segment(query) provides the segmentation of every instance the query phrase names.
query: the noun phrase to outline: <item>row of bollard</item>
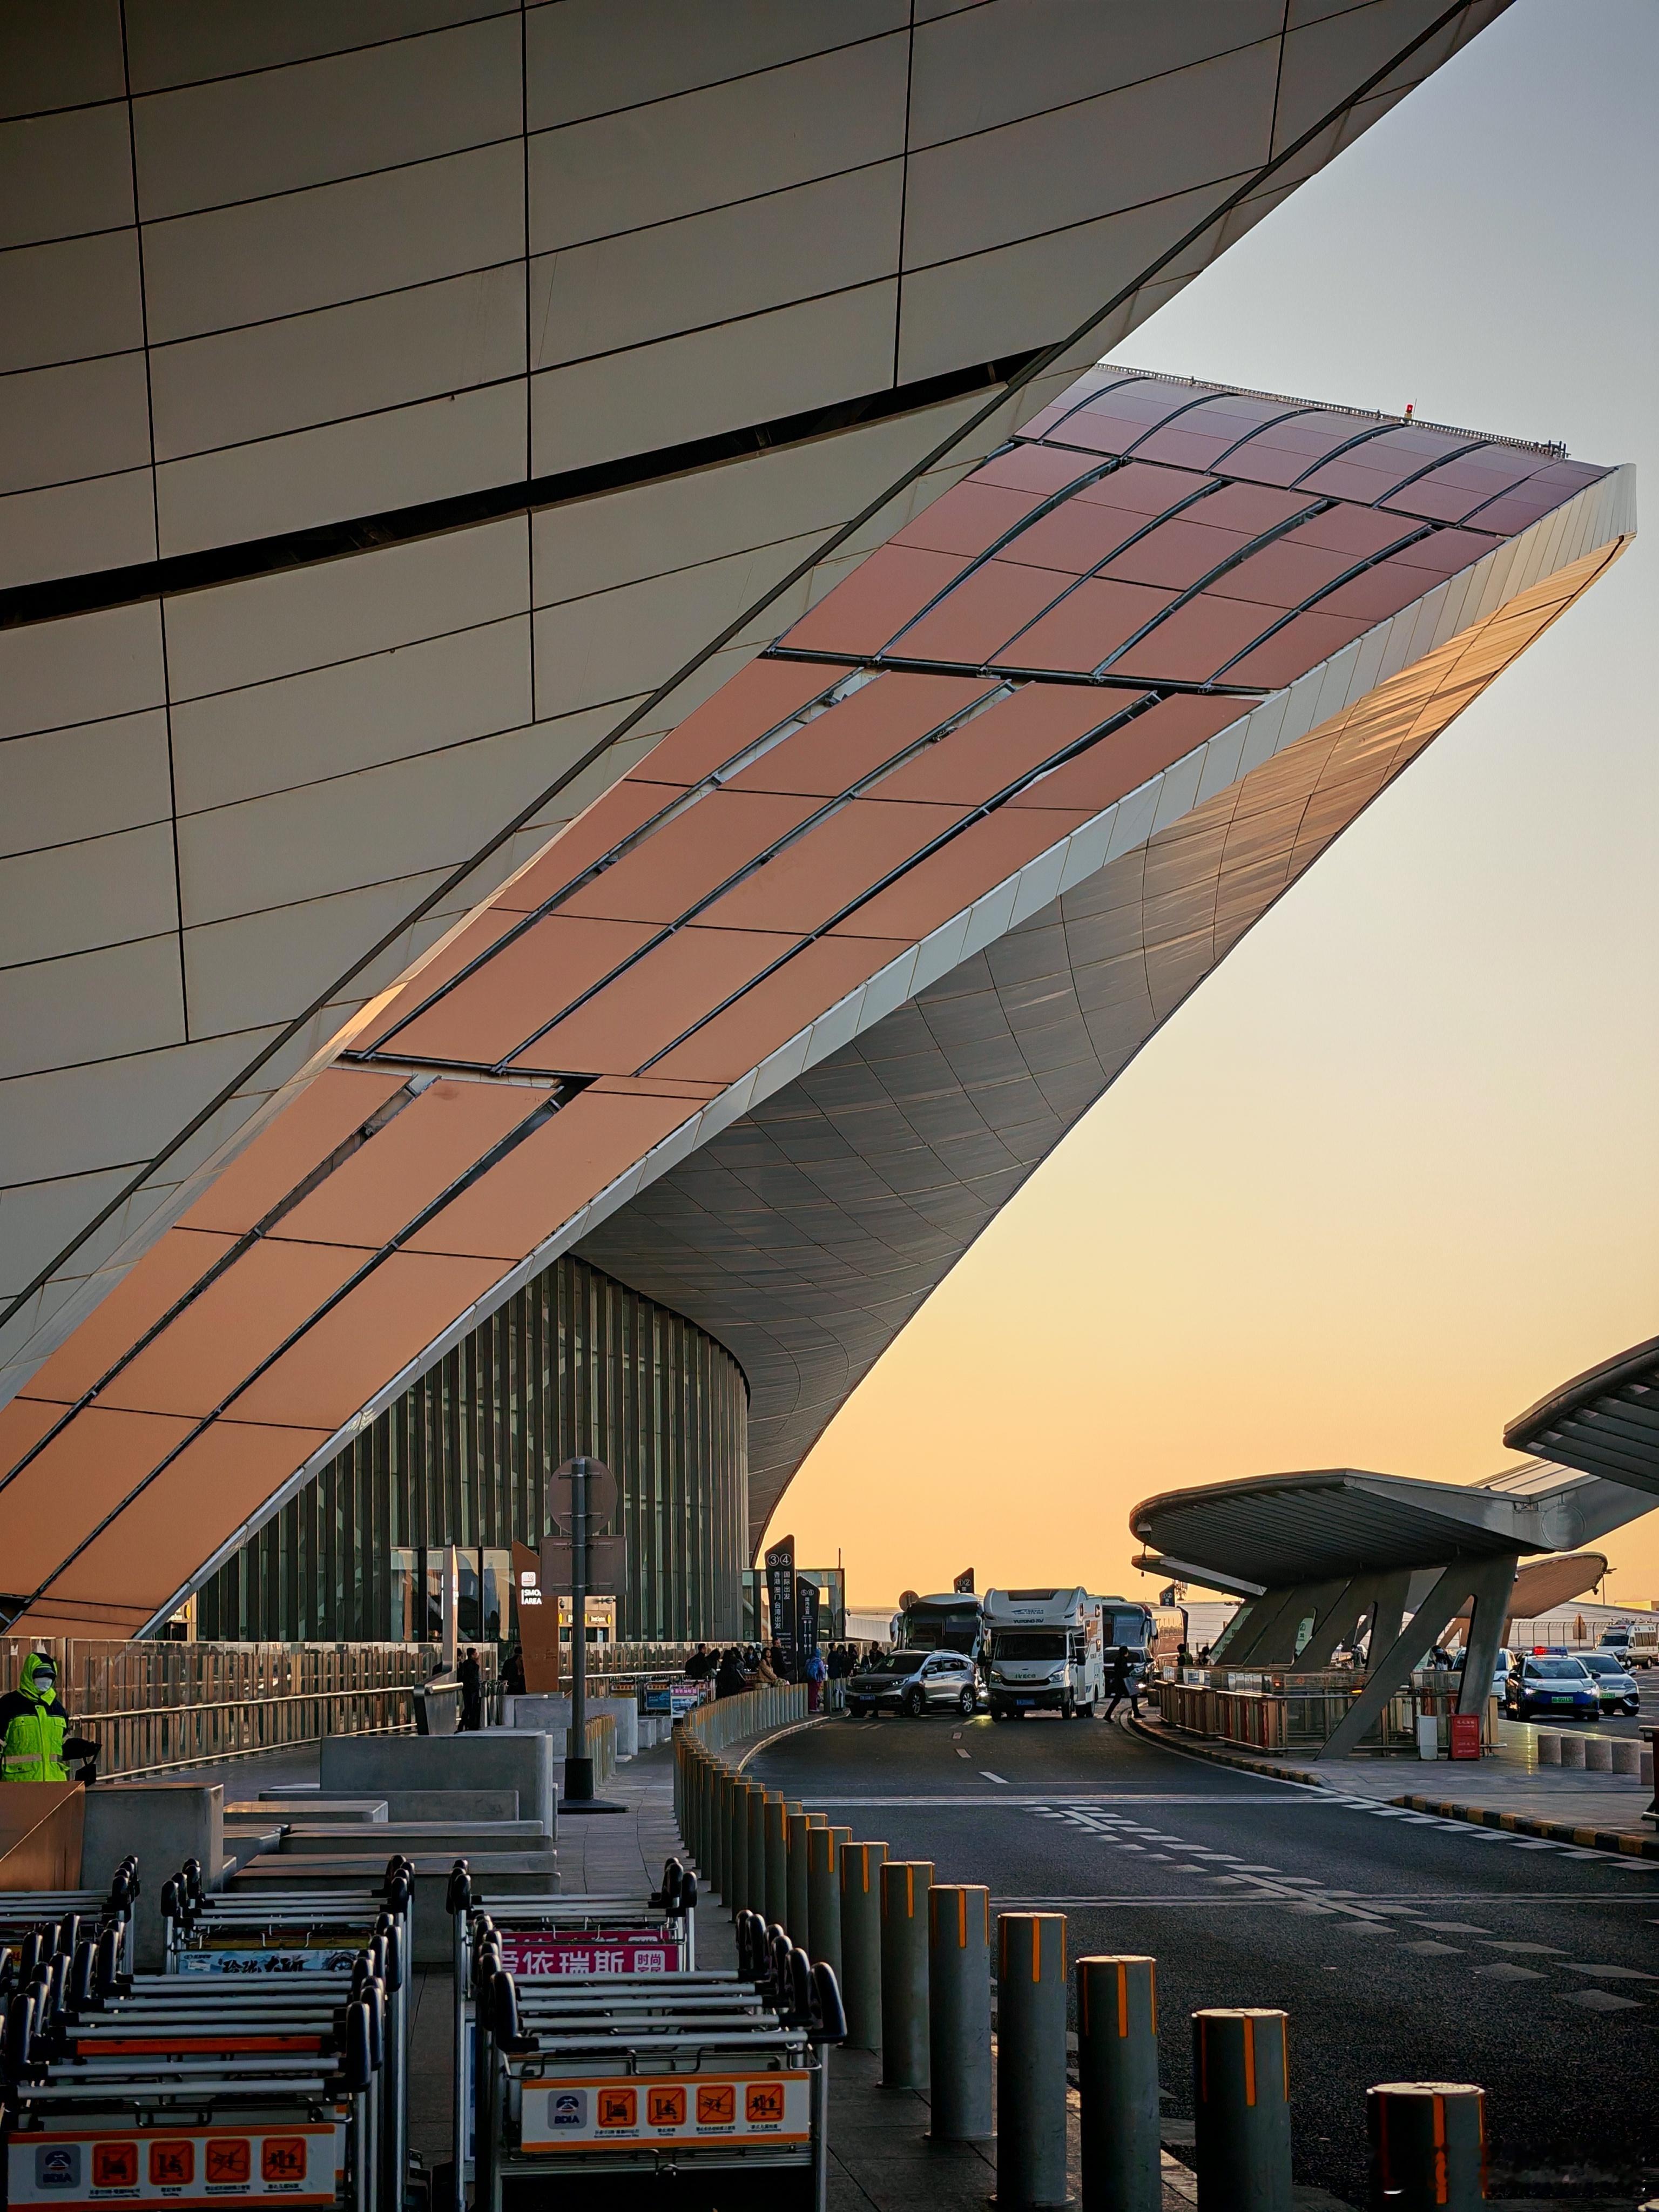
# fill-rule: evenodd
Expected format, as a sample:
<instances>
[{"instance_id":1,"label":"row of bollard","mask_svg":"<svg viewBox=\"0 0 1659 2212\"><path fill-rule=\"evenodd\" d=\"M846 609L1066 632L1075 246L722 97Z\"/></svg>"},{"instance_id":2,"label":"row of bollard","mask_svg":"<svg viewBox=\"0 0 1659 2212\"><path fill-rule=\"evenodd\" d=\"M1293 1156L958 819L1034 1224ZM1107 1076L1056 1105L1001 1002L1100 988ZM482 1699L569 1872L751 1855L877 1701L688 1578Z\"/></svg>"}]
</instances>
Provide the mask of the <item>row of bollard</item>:
<instances>
[{"instance_id":1,"label":"row of bollard","mask_svg":"<svg viewBox=\"0 0 1659 2212\"><path fill-rule=\"evenodd\" d=\"M854 1842L849 1831L750 1781L684 1730L676 1733L679 1829L700 1869L732 1911L756 1911L837 1972L851 2046L881 2052L883 2086L928 2094L934 2140L996 2142L999 2206L1006 2212L1032 2212L1067 2203L1067 1977L1065 1915L1014 1911L993 1917L986 1887L935 1883L931 1862L890 1860L884 1842ZM1148 1956L1091 1956L1074 1963L1083 2212L1162 2212L1156 1963ZM1286 2014L1272 2008L1207 2008L1191 2015L1199 2212L1291 2212L1291 2190ZM1446 2083L1389 2083L1368 2092L1372 2212L1464 2212L1486 2202L1484 2097L1478 2087ZM992 1984L995 1949L994 2092Z\"/></svg>"}]
</instances>

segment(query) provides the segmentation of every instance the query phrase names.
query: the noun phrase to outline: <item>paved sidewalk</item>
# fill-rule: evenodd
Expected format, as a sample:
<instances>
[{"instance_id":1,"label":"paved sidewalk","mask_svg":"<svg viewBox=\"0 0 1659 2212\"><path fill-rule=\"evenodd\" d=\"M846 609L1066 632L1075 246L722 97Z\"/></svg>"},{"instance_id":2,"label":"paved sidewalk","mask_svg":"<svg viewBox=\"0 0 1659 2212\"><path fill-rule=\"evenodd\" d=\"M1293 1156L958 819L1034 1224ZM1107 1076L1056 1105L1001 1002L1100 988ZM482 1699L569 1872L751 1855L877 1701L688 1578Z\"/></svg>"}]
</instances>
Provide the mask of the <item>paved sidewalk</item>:
<instances>
[{"instance_id":1,"label":"paved sidewalk","mask_svg":"<svg viewBox=\"0 0 1659 2212\"><path fill-rule=\"evenodd\" d=\"M1539 1765L1533 1724L1500 1721L1498 1751L1476 1762L1372 1758L1321 1762L1297 1759L1294 1752L1259 1754L1186 1736L1150 1719L1135 1724L1148 1739L1172 1750L1247 1771L1435 1812L1441 1815L1622 1853L1659 1858L1659 1835L1640 1817L1651 1801L1651 1791L1635 1778Z\"/></svg>"}]
</instances>

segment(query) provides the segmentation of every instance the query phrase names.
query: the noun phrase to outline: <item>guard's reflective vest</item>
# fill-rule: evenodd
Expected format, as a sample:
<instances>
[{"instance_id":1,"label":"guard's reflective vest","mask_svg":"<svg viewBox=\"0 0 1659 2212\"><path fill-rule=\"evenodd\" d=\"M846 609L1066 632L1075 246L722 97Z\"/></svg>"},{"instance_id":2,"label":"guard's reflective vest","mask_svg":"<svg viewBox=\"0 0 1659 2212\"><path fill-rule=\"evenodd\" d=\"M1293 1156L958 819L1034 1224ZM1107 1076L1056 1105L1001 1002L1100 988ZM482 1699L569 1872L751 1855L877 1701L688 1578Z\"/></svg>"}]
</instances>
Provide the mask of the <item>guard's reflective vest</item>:
<instances>
[{"instance_id":1,"label":"guard's reflective vest","mask_svg":"<svg viewBox=\"0 0 1659 2212\"><path fill-rule=\"evenodd\" d=\"M6 1781L63 1781L70 1778L62 1756L69 1717L56 1692L55 1684L42 1684L37 1678L44 1662L40 1654L32 1653L25 1659L19 1688L0 1698L0 1779Z\"/></svg>"}]
</instances>

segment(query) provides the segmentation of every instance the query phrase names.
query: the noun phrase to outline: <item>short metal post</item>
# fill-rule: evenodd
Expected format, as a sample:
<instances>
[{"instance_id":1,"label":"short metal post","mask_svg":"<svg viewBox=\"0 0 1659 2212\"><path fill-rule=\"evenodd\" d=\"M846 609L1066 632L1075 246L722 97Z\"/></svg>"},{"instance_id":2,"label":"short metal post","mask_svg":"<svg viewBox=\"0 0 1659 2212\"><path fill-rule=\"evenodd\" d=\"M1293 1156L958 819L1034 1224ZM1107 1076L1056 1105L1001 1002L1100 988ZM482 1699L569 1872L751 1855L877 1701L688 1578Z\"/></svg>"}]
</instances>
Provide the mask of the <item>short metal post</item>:
<instances>
[{"instance_id":1,"label":"short metal post","mask_svg":"<svg viewBox=\"0 0 1659 2212\"><path fill-rule=\"evenodd\" d=\"M997 2201L1010 2212L1066 2203L1066 1917L1059 1913L1000 1915L998 1926Z\"/></svg>"},{"instance_id":2,"label":"short metal post","mask_svg":"<svg viewBox=\"0 0 1659 2212\"><path fill-rule=\"evenodd\" d=\"M767 1793L761 1785L746 1784L745 1804L747 1824L747 1905L764 1917L766 1913L766 1841L765 1813Z\"/></svg>"},{"instance_id":3,"label":"short metal post","mask_svg":"<svg viewBox=\"0 0 1659 2212\"><path fill-rule=\"evenodd\" d=\"M1077 1961L1082 2212L1161 2212L1163 2203L1155 1961L1149 1956L1088 1957Z\"/></svg>"},{"instance_id":4,"label":"short metal post","mask_svg":"<svg viewBox=\"0 0 1659 2212\"><path fill-rule=\"evenodd\" d=\"M799 1808L787 1802L780 1794L768 1792L764 1803L765 1855L765 1918L769 1923L787 1924L788 1891L787 1854L788 1816Z\"/></svg>"},{"instance_id":5,"label":"short metal post","mask_svg":"<svg viewBox=\"0 0 1659 2212\"><path fill-rule=\"evenodd\" d=\"M1291 2202L1291 2133L1287 2089L1287 2014L1268 2008L1213 2008L1193 2014L1196 2172L1200 2212L1290 2212Z\"/></svg>"},{"instance_id":6,"label":"short metal post","mask_svg":"<svg viewBox=\"0 0 1659 2212\"><path fill-rule=\"evenodd\" d=\"M794 1807L788 1825L786 1911L781 1921L794 1944L808 1948L810 1925L808 1881L807 1837L811 1828L827 1826L827 1816L820 1813L808 1813Z\"/></svg>"},{"instance_id":7,"label":"short metal post","mask_svg":"<svg viewBox=\"0 0 1659 2212\"><path fill-rule=\"evenodd\" d=\"M840 1982L842 1972L839 1863L842 1846L851 1838L848 1828L809 1827L806 1833L808 1932L805 1948L811 1960L827 1962Z\"/></svg>"},{"instance_id":8,"label":"short metal post","mask_svg":"<svg viewBox=\"0 0 1659 2212\"><path fill-rule=\"evenodd\" d=\"M890 1860L880 1868L882 2086L927 2091L928 2085L928 2002L927 1894L933 1879L933 1862Z\"/></svg>"},{"instance_id":9,"label":"short metal post","mask_svg":"<svg viewBox=\"0 0 1659 2212\"><path fill-rule=\"evenodd\" d=\"M929 1893L929 2002L932 2137L945 2142L983 2142L993 2136L992 2054L989 1890L981 1886L933 1885Z\"/></svg>"},{"instance_id":10,"label":"short metal post","mask_svg":"<svg viewBox=\"0 0 1659 2212\"><path fill-rule=\"evenodd\" d=\"M1472 2212L1486 2202L1484 2091L1476 2086L1443 2082L1397 2082L1374 2086L1366 2095L1370 2154L1370 2179L1368 2205L1378 2212Z\"/></svg>"},{"instance_id":11,"label":"short metal post","mask_svg":"<svg viewBox=\"0 0 1659 2212\"><path fill-rule=\"evenodd\" d=\"M731 1893L726 1901L733 1915L748 1907L750 1899L748 1802L755 1786L736 1778L730 1792L730 1818L728 1856L732 1871Z\"/></svg>"},{"instance_id":12,"label":"short metal post","mask_svg":"<svg viewBox=\"0 0 1659 2212\"><path fill-rule=\"evenodd\" d=\"M840 1850L841 1924L842 1963L842 1987L848 2026L847 2041L849 2047L874 2051L881 2047L881 1956L880 1871L888 1854L885 1842L847 1842Z\"/></svg>"}]
</instances>

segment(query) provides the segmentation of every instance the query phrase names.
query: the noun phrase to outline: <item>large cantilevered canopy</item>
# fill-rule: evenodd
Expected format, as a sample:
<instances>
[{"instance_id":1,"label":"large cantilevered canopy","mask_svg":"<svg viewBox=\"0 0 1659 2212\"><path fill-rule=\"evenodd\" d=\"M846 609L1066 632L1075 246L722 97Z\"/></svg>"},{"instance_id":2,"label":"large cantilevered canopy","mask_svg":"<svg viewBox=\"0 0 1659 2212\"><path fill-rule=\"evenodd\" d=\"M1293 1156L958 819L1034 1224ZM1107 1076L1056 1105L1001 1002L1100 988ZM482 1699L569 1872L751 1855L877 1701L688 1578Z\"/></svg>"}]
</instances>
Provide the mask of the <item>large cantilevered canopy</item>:
<instances>
[{"instance_id":1,"label":"large cantilevered canopy","mask_svg":"<svg viewBox=\"0 0 1659 2212\"><path fill-rule=\"evenodd\" d=\"M1510 1449L1528 1452L1645 1491L1659 1493L1659 1338L1652 1338L1613 1357L1562 1385L1507 1425L1504 1440Z\"/></svg>"},{"instance_id":2,"label":"large cantilevered canopy","mask_svg":"<svg viewBox=\"0 0 1659 2212\"><path fill-rule=\"evenodd\" d=\"M1131 1529L1163 1566L1233 1589L1277 1589L1360 1575L1407 1571L1525 1553L1567 1550L1649 1510L1645 1497L1563 1468L1535 1466L1495 1477L1492 1483L1465 1486L1344 1468L1276 1475L1180 1490L1146 1500L1131 1513Z\"/></svg>"},{"instance_id":3,"label":"large cantilevered canopy","mask_svg":"<svg viewBox=\"0 0 1659 2212\"><path fill-rule=\"evenodd\" d=\"M1457 1557L1480 1559L1551 1548L1536 1508L1481 1491L1340 1468L1180 1490L1144 1502L1130 1516L1133 1534L1166 1561L1182 1560L1195 1573L1209 1568L1226 1573L1232 1587L1243 1577L1265 1589L1370 1571L1429 1567Z\"/></svg>"},{"instance_id":4,"label":"large cantilevered canopy","mask_svg":"<svg viewBox=\"0 0 1659 2212\"><path fill-rule=\"evenodd\" d=\"M1555 447L1104 366L1090 374L820 599L524 866L433 954L339 1030L328 1067L265 1124L0 1413L0 1562L9 1614L37 1633L131 1631L155 1620L462 1337L567 1251L582 1255L727 1345L750 1382L751 1536L846 1395L999 1208L1238 939L1370 801L1617 558L1634 526L1632 471L1571 461Z\"/></svg>"}]
</instances>

